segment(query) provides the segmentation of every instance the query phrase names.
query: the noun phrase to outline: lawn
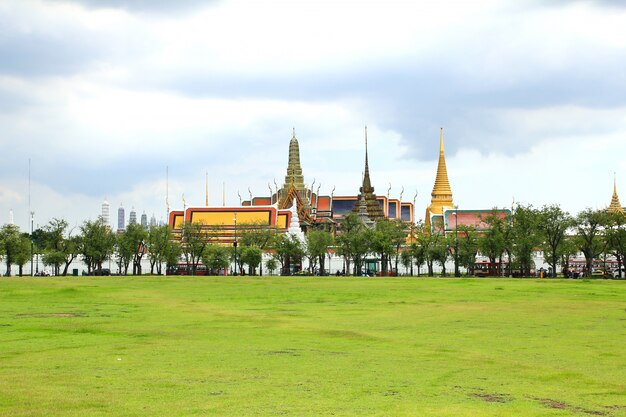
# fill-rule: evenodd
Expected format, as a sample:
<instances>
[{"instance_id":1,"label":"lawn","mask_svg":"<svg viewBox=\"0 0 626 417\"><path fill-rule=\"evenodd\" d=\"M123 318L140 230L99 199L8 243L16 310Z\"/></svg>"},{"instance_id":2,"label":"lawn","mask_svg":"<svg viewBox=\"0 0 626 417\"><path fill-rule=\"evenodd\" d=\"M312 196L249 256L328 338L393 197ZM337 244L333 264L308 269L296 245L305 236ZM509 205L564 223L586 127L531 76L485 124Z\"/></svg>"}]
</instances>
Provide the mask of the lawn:
<instances>
[{"instance_id":1,"label":"lawn","mask_svg":"<svg viewBox=\"0 0 626 417\"><path fill-rule=\"evenodd\" d=\"M595 280L443 279L160 277L84 277L76 278L0 278L0 416L173 416L177 415L256 416L582 416L626 416L626 282Z\"/></svg>"}]
</instances>

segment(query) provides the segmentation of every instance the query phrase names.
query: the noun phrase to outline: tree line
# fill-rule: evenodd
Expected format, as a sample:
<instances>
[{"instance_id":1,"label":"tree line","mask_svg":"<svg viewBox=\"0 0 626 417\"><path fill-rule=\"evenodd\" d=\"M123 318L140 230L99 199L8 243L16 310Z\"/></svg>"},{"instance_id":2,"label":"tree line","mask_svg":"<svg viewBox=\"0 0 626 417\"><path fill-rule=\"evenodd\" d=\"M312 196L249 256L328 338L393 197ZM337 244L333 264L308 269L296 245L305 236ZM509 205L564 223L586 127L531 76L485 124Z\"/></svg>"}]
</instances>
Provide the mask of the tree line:
<instances>
[{"instance_id":1,"label":"tree line","mask_svg":"<svg viewBox=\"0 0 626 417\"><path fill-rule=\"evenodd\" d=\"M6 275L10 275L12 265L18 266L20 276L33 255L41 256L43 264L50 267L55 275L67 275L70 266L79 256L87 267L87 274L98 273L106 261L114 259L120 274L142 274L142 259L149 259L150 274L163 274L163 266L173 268L182 262L193 276L201 263L211 273L228 270L232 274L263 274L263 254L270 254L264 265L270 273L290 274L301 269L307 259L306 274L328 275L327 263L333 254L342 258L341 273L351 275L364 275L373 273L368 267L373 262L380 266L380 275L396 274L400 264L411 274L421 275L423 267L428 276L434 276L434 265L440 266L442 276L447 275L446 264L454 260L456 276L462 267L470 274L479 255L487 256L490 265L502 265L503 270L489 271L492 276L500 274L529 276L534 268L533 253L538 250L543 252L545 261L555 273L560 270L567 275L570 259L580 252L585 256L585 275L591 275L594 260L615 257L620 273L626 254L626 215L599 210L585 209L573 217L555 204L536 208L529 205L519 205L512 211L493 210L480 219L486 227L461 226L446 233L436 230L427 230L422 221L415 224L391 220L378 221L372 226L365 225L357 215L349 214L343 219L338 233L316 228L308 229L304 239L256 224L243 224L238 227L237 246L220 241L220 230L195 223L185 223L176 236L167 225L145 227L133 222L123 231L115 233L100 219L86 222L72 230L64 219L54 219L31 235L21 232L16 225L4 225L0 230L0 254L6 265Z\"/></svg>"}]
</instances>

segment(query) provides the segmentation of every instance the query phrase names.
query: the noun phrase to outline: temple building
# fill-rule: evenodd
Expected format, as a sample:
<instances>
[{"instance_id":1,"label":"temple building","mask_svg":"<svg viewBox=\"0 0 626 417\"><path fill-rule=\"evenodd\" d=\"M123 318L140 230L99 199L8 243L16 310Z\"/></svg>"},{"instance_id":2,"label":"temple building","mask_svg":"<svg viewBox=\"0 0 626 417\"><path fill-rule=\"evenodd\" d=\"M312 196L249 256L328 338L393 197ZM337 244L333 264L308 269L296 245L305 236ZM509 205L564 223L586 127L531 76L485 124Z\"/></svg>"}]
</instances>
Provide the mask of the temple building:
<instances>
[{"instance_id":1,"label":"temple building","mask_svg":"<svg viewBox=\"0 0 626 417\"><path fill-rule=\"evenodd\" d=\"M616 185L616 180L614 176L614 188L612 197L611 202L607 210L610 213L616 213L625 214L625 211L620 202L619 199L617 192Z\"/></svg>"},{"instance_id":2,"label":"temple building","mask_svg":"<svg viewBox=\"0 0 626 417\"><path fill-rule=\"evenodd\" d=\"M336 231L345 215L352 212L365 216L373 223L381 219L400 219L409 223L414 223L414 205L410 202L403 202L399 199L392 199L387 196L376 196L371 182L369 168L366 130L365 167L363 179L358 195L339 196L319 194L321 185L314 190L315 180L310 188L305 184L303 172L300 161L300 147L294 130L289 145L287 169L283 185L272 190L270 185L270 196L251 196L250 200L242 201L240 206L186 207L181 210L174 210L169 212L169 223L175 234L179 233L186 222L198 222L203 224L207 231L212 233L214 240L226 244L232 243L236 240L237 228L244 225L265 228L272 228L283 233L294 231L296 221L304 233L311 227L324 228L331 231Z\"/></svg>"}]
</instances>

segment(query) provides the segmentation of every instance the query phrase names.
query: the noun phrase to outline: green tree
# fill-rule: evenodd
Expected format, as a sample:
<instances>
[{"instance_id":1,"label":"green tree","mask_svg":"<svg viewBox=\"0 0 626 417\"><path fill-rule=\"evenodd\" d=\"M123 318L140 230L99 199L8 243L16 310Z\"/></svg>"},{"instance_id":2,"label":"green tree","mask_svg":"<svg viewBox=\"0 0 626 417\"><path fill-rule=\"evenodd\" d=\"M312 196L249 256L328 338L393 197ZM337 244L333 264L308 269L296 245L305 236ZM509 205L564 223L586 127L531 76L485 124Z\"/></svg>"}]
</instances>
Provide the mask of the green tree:
<instances>
[{"instance_id":1,"label":"green tree","mask_svg":"<svg viewBox=\"0 0 626 417\"><path fill-rule=\"evenodd\" d=\"M483 220L488 226L478 241L478 246L481 253L489 258L490 266L489 275L494 276L498 274L501 270L495 267L497 262L501 267L503 254L510 248L509 235L509 218L502 218L497 209L493 209Z\"/></svg>"},{"instance_id":2,"label":"green tree","mask_svg":"<svg viewBox=\"0 0 626 417\"><path fill-rule=\"evenodd\" d=\"M569 261L579 252L577 241L577 237L575 236L566 235L563 240L559 248L560 262L564 270L569 271L570 269Z\"/></svg>"},{"instance_id":3,"label":"green tree","mask_svg":"<svg viewBox=\"0 0 626 417\"><path fill-rule=\"evenodd\" d=\"M278 266L278 263L276 259L272 257L266 261L266 267L271 272L269 273L273 275Z\"/></svg>"},{"instance_id":4,"label":"green tree","mask_svg":"<svg viewBox=\"0 0 626 417\"><path fill-rule=\"evenodd\" d=\"M196 223L186 222L182 228L181 243L182 251L186 261L190 268L190 274L195 275L199 263L203 252L214 236L211 230L206 230L201 223Z\"/></svg>"},{"instance_id":5,"label":"green tree","mask_svg":"<svg viewBox=\"0 0 626 417\"><path fill-rule=\"evenodd\" d=\"M129 265L132 261L133 268L132 272L134 275L141 275L141 260L147 251L145 242L148 237L148 231L141 225L137 223L130 223L123 232L117 235L117 252L121 270L123 266L125 276L128 272Z\"/></svg>"},{"instance_id":6,"label":"green tree","mask_svg":"<svg viewBox=\"0 0 626 417\"><path fill-rule=\"evenodd\" d=\"M602 210L585 209L575 217L576 241L578 247L585 257L586 266L585 271L585 276L590 276L592 271L593 260L602 253L604 245L602 238L603 226L606 222L607 213Z\"/></svg>"},{"instance_id":7,"label":"green tree","mask_svg":"<svg viewBox=\"0 0 626 417\"><path fill-rule=\"evenodd\" d=\"M414 263L418 269L418 276L422 275L421 274L421 269L422 265L426 262L426 251L424 246L422 236L427 236L430 234L425 232L424 222L420 221L411 227L411 243L409 247Z\"/></svg>"},{"instance_id":8,"label":"green tree","mask_svg":"<svg viewBox=\"0 0 626 417\"><path fill-rule=\"evenodd\" d=\"M337 254L344 257L345 267L345 273L350 274L351 266L351 261L353 264L353 273L356 275L361 275L362 269L362 263L366 255L370 250L370 231L356 214L350 212L342 221L340 229L340 234L335 238Z\"/></svg>"},{"instance_id":9,"label":"green tree","mask_svg":"<svg viewBox=\"0 0 626 417\"><path fill-rule=\"evenodd\" d=\"M435 261L433 257L434 251L433 247L438 239L442 237L438 234L432 233L425 228L421 228L423 229L417 233L417 246L419 249L423 259L423 262L417 262L419 266L423 263L425 263L427 267L427 275L430 277L434 276L433 265ZM420 272L418 269L418 276Z\"/></svg>"},{"instance_id":10,"label":"green tree","mask_svg":"<svg viewBox=\"0 0 626 417\"><path fill-rule=\"evenodd\" d=\"M173 238L170 227L167 225L161 225L159 226L150 226L147 233L146 248L150 264L150 274L154 274L156 268L156 273L161 275L162 271L162 264L167 263L168 257L174 256L175 260L173 264L177 264L180 253L180 247L177 242L173 240Z\"/></svg>"},{"instance_id":11,"label":"green tree","mask_svg":"<svg viewBox=\"0 0 626 417\"><path fill-rule=\"evenodd\" d=\"M441 268L441 276L447 276L446 265L447 260L450 253L450 245L451 247L450 235L447 236L443 234L439 233L433 233L431 237L431 243L429 247L430 255L431 260L440 264Z\"/></svg>"},{"instance_id":12,"label":"green tree","mask_svg":"<svg viewBox=\"0 0 626 417\"><path fill-rule=\"evenodd\" d=\"M80 236L72 236L70 231L68 231L68 224L66 220L56 218L52 220L38 232L37 238L38 242L34 246L40 246L43 253L42 259L44 264L52 266L55 275L61 275L66 276L70 265L76 258L80 254L81 240ZM64 265L63 272L60 272L61 265Z\"/></svg>"},{"instance_id":13,"label":"green tree","mask_svg":"<svg viewBox=\"0 0 626 417\"><path fill-rule=\"evenodd\" d=\"M466 268L466 270L470 270L476 264L476 257L478 250L478 242L479 236L474 226L460 225L458 227L458 239L457 243L458 249L458 261L460 266Z\"/></svg>"},{"instance_id":14,"label":"green tree","mask_svg":"<svg viewBox=\"0 0 626 417\"><path fill-rule=\"evenodd\" d=\"M309 230L306 236L306 254L309 260L309 273L315 273L316 266L319 262L321 276L325 274L325 259L329 249L332 245L334 241L333 236L330 232L323 230Z\"/></svg>"},{"instance_id":15,"label":"green tree","mask_svg":"<svg viewBox=\"0 0 626 417\"><path fill-rule=\"evenodd\" d=\"M247 246L242 248L241 255L241 262L249 266L248 273L250 275L256 275L256 268L261 264L262 260L262 253L261 249L256 246Z\"/></svg>"},{"instance_id":16,"label":"green tree","mask_svg":"<svg viewBox=\"0 0 626 417\"><path fill-rule=\"evenodd\" d=\"M605 236L608 252L615 256L618 264L618 277L622 279L622 267L626 254L626 216L622 213L607 213L605 220Z\"/></svg>"},{"instance_id":17,"label":"green tree","mask_svg":"<svg viewBox=\"0 0 626 417\"><path fill-rule=\"evenodd\" d=\"M281 275L290 275L291 264L296 264L301 265L305 253L302 242L295 236L291 234L278 234L274 243L274 250L277 258L281 265Z\"/></svg>"},{"instance_id":18,"label":"green tree","mask_svg":"<svg viewBox=\"0 0 626 417\"><path fill-rule=\"evenodd\" d=\"M512 251L516 261L519 264L521 276L530 276L531 270L534 266L533 258L532 254L541 243L538 225L540 216L538 211L531 206L517 205L512 217ZM552 270L556 273L556 268Z\"/></svg>"},{"instance_id":19,"label":"green tree","mask_svg":"<svg viewBox=\"0 0 626 417\"><path fill-rule=\"evenodd\" d=\"M81 243L80 252L83 256L83 260L87 266L89 274L95 270L102 269L103 262L110 257L115 246L115 237L109 227L105 225L102 219L92 221L86 221L80 226L81 234Z\"/></svg>"},{"instance_id":20,"label":"green tree","mask_svg":"<svg viewBox=\"0 0 626 417\"><path fill-rule=\"evenodd\" d=\"M256 247L260 249L262 254L272 247L277 234L276 228L269 228L265 225L260 223L246 223L239 225L238 232L240 228L240 237L237 242L244 247ZM260 265L260 275L263 275L262 262Z\"/></svg>"},{"instance_id":21,"label":"green tree","mask_svg":"<svg viewBox=\"0 0 626 417\"><path fill-rule=\"evenodd\" d=\"M566 232L573 224L573 220L571 216L557 205L543 206L539 211L538 216L537 229L542 249L544 253L544 259L550 266L556 277L558 261L564 256L566 248Z\"/></svg>"},{"instance_id":22,"label":"green tree","mask_svg":"<svg viewBox=\"0 0 626 417\"><path fill-rule=\"evenodd\" d=\"M208 269L211 274L215 274L219 273L219 271L227 269L230 263L230 251L227 247L216 244L208 244L205 248L201 256L201 259L203 263Z\"/></svg>"},{"instance_id":23,"label":"green tree","mask_svg":"<svg viewBox=\"0 0 626 417\"><path fill-rule=\"evenodd\" d=\"M66 232L68 225L67 221L55 218L42 228L42 233L43 255L42 260L45 266L52 266L54 276L55 275L60 275L60 267L64 262L66 258L65 248Z\"/></svg>"},{"instance_id":24,"label":"green tree","mask_svg":"<svg viewBox=\"0 0 626 417\"><path fill-rule=\"evenodd\" d=\"M410 271L408 275L413 276L413 262L414 260L412 251L408 247L407 250L402 251L400 256L401 262L401 263L405 269Z\"/></svg>"},{"instance_id":25,"label":"green tree","mask_svg":"<svg viewBox=\"0 0 626 417\"><path fill-rule=\"evenodd\" d=\"M376 223L374 229L369 233L370 247L371 251L377 254L381 261L381 271L382 275L387 276L390 264L392 259L395 255L399 254L400 248L406 241L406 233L404 226L401 222L392 221L384 219ZM396 257L396 272L397 270L397 255Z\"/></svg>"},{"instance_id":26,"label":"green tree","mask_svg":"<svg viewBox=\"0 0 626 417\"><path fill-rule=\"evenodd\" d=\"M18 275L21 276L23 275L23 266L31 259L32 251L32 242L28 233L21 233L17 239L16 244L14 256L15 265L19 266L18 267Z\"/></svg>"}]
</instances>

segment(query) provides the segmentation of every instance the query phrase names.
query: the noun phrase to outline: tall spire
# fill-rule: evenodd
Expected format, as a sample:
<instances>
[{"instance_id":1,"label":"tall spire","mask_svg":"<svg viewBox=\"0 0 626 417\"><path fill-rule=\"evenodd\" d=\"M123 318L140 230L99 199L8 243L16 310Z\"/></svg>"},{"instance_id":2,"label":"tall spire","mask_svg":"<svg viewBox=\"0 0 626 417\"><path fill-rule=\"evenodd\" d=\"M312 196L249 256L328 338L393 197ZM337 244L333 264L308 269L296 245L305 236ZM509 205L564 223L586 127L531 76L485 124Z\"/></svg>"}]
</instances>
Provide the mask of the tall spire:
<instances>
[{"instance_id":1,"label":"tall spire","mask_svg":"<svg viewBox=\"0 0 626 417\"><path fill-rule=\"evenodd\" d=\"M369 173L368 154L367 126L365 126L365 166L363 174L363 180L362 185L359 190L360 192L357 203L352 210L356 213L359 213L360 200L363 199L367 207L368 216L370 220L375 221L384 218L384 213L383 209L378 202L376 198L374 187L372 187Z\"/></svg>"},{"instance_id":2,"label":"tall spire","mask_svg":"<svg viewBox=\"0 0 626 417\"><path fill-rule=\"evenodd\" d=\"M299 146L298 141L295 134L295 127L289 145L289 156L288 163L287 174L285 178L285 185L290 184L294 184L297 189L304 189L304 181L302 173L302 169L300 163L300 159Z\"/></svg>"},{"instance_id":3,"label":"tall spire","mask_svg":"<svg viewBox=\"0 0 626 417\"><path fill-rule=\"evenodd\" d=\"M623 208L620 203L617 193L616 185L616 181L615 172L614 174L614 189L611 202L609 207L608 207L607 211L611 213L619 213L623 214L625 213Z\"/></svg>"},{"instance_id":4,"label":"tall spire","mask_svg":"<svg viewBox=\"0 0 626 417\"><path fill-rule=\"evenodd\" d=\"M431 194L432 198L432 203L438 203L444 206L453 206L452 193L448 177L445 158L444 145L443 128L440 129L440 145L439 158L437 172L434 186Z\"/></svg>"},{"instance_id":5,"label":"tall spire","mask_svg":"<svg viewBox=\"0 0 626 417\"><path fill-rule=\"evenodd\" d=\"M371 182L369 173L368 156L368 142L367 131L367 127L365 124L365 165L363 179L363 187L361 188L372 188L372 192L373 192L373 188L371 186Z\"/></svg>"},{"instance_id":6,"label":"tall spire","mask_svg":"<svg viewBox=\"0 0 626 417\"><path fill-rule=\"evenodd\" d=\"M305 186L300 161L299 145L296 136L294 127L289 146L289 154L287 172L285 177L285 181L280 193L279 204L279 208L283 209L289 207L292 202L294 192L298 194L299 200L304 206L304 216L310 209L310 204L307 187Z\"/></svg>"},{"instance_id":7,"label":"tall spire","mask_svg":"<svg viewBox=\"0 0 626 417\"><path fill-rule=\"evenodd\" d=\"M431 196L431 203L426 210L425 225L430 226L430 219L432 215L442 215L445 208L450 208L454 207L451 188L448 177L445 158L444 145L443 128L440 128L440 145L439 158L435 182Z\"/></svg>"}]
</instances>

